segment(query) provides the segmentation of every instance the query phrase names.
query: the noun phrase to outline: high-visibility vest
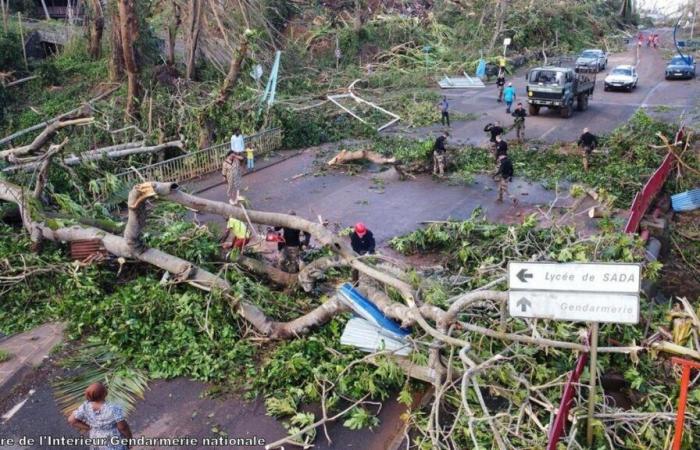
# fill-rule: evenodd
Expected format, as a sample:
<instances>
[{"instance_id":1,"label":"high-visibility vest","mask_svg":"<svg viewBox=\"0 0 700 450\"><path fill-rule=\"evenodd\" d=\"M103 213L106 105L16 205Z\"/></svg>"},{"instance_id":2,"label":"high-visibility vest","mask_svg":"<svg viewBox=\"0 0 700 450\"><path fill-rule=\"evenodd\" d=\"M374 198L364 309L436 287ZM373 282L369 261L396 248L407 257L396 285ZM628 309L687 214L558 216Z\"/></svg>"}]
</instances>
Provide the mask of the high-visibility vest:
<instances>
[{"instance_id":1,"label":"high-visibility vest","mask_svg":"<svg viewBox=\"0 0 700 450\"><path fill-rule=\"evenodd\" d=\"M246 224L238 219L228 218L227 228L230 229L234 236L238 239L246 239L250 237L250 233Z\"/></svg>"}]
</instances>

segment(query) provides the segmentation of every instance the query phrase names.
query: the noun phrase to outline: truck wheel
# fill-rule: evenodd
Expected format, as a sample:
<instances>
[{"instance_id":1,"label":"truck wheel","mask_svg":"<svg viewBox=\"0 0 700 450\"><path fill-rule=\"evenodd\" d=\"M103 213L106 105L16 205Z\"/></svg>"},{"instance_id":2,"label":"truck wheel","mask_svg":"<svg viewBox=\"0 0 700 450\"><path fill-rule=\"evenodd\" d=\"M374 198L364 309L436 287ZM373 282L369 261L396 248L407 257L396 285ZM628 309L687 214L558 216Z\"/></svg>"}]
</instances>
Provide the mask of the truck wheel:
<instances>
[{"instance_id":1,"label":"truck wheel","mask_svg":"<svg viewBox=\"0 0 700 450\"><path fill-rule=\"evenodd\" d=\"M586 94L580 94L577 98L577 109L580 111L586 111L588 108L588 95Z\"/></svg>"},{"instance_id":2,"label":"truck wheel","mask_svg":"<svg viewBox=\"0 0 700 450\"><path fill-rule=\"evenodd\" d=\"M560 117L563 118L569 118L571 117L573 112L571 106L562 106L560 109Z\"/></svg>"},{"instance_id":3,"label":"truck wheel","mask_svg":"<svg viewBox=\"0 0 700 450\"><path fill-rule=\"evenodd\" d=\"M537 105L530 104L528 109L529 115L533 116L537 116L538 115L540 111L540 107Z\"/></svg>"}]
</instances>

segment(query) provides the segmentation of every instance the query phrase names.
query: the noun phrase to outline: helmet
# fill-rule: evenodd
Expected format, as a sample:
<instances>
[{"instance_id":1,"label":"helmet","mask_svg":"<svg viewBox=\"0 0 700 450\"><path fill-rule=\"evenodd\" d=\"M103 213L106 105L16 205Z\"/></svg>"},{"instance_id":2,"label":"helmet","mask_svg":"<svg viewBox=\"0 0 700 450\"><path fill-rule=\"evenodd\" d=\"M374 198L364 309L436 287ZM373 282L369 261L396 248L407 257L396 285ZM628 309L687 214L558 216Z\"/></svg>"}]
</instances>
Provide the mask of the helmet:
<instances>
[{"instance_id":1,"label":"helmet","mask_svg":"<svg viewBox=\"0 0 700 450\"><path fill-rule=\"evenodd\" d=\"M366 226L363 223L359 222L355 224L354 229L355 233L359 236L362 237L366 234L367 230Z\"/></svg>"}]
</instances>

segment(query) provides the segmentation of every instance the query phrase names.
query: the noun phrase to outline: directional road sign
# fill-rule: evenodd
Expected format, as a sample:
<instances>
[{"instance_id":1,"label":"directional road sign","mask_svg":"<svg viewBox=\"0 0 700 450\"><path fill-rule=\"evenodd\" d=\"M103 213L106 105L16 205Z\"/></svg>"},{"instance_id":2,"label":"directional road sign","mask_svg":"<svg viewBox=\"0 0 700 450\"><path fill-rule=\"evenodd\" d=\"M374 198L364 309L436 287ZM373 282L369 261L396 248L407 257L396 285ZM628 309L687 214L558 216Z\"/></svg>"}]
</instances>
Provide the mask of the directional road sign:
<instances>
[{"instance_id":1,"label":"directional road sign","mask_svg":"<svg viewBox=\"0 0 700 450\"><path fill-rule=\"evenodd\" d=\"M510 262L509 267L509 289L545 290L573 292L609 292L638 294L641 284L640 264L575 263L559 263Z\"/></svg>"},{"instance_id":2,"label":"directional road sign","mask_svg":"<svg viewBox=\"0 0 700 450\"><path fill-rule=\"evenodd\" d=\"M538 318L571 321L606 322L636 324L639 319L639 297L633 294L573 293L550 291L509 291L509 312L512 317Z\"/></svg>"},{"instance_id":3,"label":"directional road sign","mask_svg":"<svg viewBox=\"0 0 700 450\"><path fill-rule=\"evenodd\" d=\"M561 263L511 262L509 266L509 314L514 317L539 318L558 320L625 323L639 323L639 293L641 285L641 267L637 264L577 263Z\"/></svg>"}]
</instances>

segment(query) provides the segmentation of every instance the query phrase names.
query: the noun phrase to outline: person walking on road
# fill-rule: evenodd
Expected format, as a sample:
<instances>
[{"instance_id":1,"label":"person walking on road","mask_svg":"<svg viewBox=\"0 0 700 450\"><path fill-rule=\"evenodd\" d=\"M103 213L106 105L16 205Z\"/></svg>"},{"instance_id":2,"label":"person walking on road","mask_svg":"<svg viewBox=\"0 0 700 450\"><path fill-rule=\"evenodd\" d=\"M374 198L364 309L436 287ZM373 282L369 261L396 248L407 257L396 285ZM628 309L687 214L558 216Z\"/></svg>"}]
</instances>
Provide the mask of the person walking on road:
<instances>
[{"instance_id":1,"label":"person walking on road","mask_svg":"<svg viewBox=\"0 0 700 450\"><path fill-rule=\"evenodd\" d=\"M442 100L439 102L438 106L441 113L441 124L444 126L450 127L449 108L449 104L446 96L443 96Z\"/></svg>"},{"instance_id":2,"label":"person walking on road","mask_svg":"<svg viewBox=\"0 0 700 450\"><path fill-rule=\"evenodd\" d=\"M498 120L493 123L489 123L485 126L484 131L490 133L490 138L489 140L491 144L492 150L495 150L497 137L503 134L505 130L501 126L501 124Z\"/></svg>"},{"instance_id":3,"label":"person walking on road","mask_svg":"<svg viewBox=\"0 0 700 450\"><path fill-rule=\"evenodd\" d=\"M512 114L514 118L514 122L513 126L516 131L516 135L519 142L523 142L525 138L525 117L528 115L524 108L522 102L518 102L516 107Z\"/></svg>"},{"instance_id":4,"label":"person walking on road","mask_svg":"<svg viewBox=\"0 0 700 450\"><path fill-rule=\"evenodd\" d=\"M235 128L230 141L230 149L225 158L222 167L222 174L227 184L227 192L230 204L237 204L240 199L240 192L242 188L242 179L243 173L241 165L244 163L245 143L244 138L239 128Z\"/></svg>"},{"instance_id":5,"label":"person walking on road","mask_svg":"<svg viewBox=\"0 0 700 450\"><path fill-rule=\"evenodd\" d=\"M509 154L508 153L508 145L501 135L500 135L496 137L495 149L494 147L496 161L498 162L500 156Z\"/></svg>"},{"instance_id":6,"label":"person walking on road","mask_svg":"<svg viewBox=\"0 0 700 450\"><path fill-rule=\"evenodd\" d=\"M232 150L229 150L222 164L222 175L227 185L227 194L229 198L229 203L233 205L237 204L240 199L240 192L242 188L242 170L241 166L243 162L243 158L241 154L237 153Z\"/></svg>"},{"instance_id":7,"label":"person walking on road","mask_svg":"<svg viewBox=\"0 0 700 450\"><path fill-rule=\"evenodd\" d=\"M442 177L444 176L444 171L446 163L446 141L449 136L449 132L445 132L437 138L434 144L433 149L433 175L436 175Z\"/></svg>"},{"instance_id":8,"label":"person walking on road","mask_svg":"<svg viewBox=\"0 0 700 450\"><path fill-rule=\"evenodd\" d=\"M506 109L506 113L510 114L512 105L516 98L516 93L515 89L512 84L512 82L509 82L507 87L504 90L504 100L506 104L507 108Z\"/></svg>"},{"instance_id":9,"label":"person walking on road","mask_svg":"<svg viewBox=\"0 0 700 450\"><path fill-rule=\"evenodd\" d=\"M598 137L590 132L588 128L584 128L583 133L580 137L578 141L578 146L582 148L583 152L583 166L585 171L588 172L590 163L589 159L593 151L598 145Z\"/></svg>"},{"instance_id":10,"label":"person walking on road","mask_svg":"<svg viewBox=\"0 0 700 450\"><path fill-rule=\"evenodd\" d=\"M498 159L498 168L495 176L494 177L498 182L498 197L496 201L500 203L503 201L504 195L510 196L508 189L508 183L512 181L514 171L512 163L506 154L501 154ZM511 196L514 204L517 203L517 199Z\"/></svg>"},{"instance_id":11,"label":"person walking on road","mask_svg":"<svg viewBox=\"0 0 700 450\"><path fill-rule=\"evenodd\" d=\"M501 103L503 99L503 95L506 81L505 78L505 72L502 67L499 71L497 78L496 83L498 90L498 96L497 100L500 104Z\"/></svg>"},{"instance_id":12,"label":"person walking on road","mask_svg":"<svg viewBox=\"0 0 700 450\"><path fill-rule=\"evenodd\" d=\"M93 383L86 388L85 393L86 401L71 414L68 419L69 424L81 432L88 433L93 442L105 443L101 445L90 445L91 450L127 450L129 446L118 443L123 439L132 439L132 433L124 415L122 408L114 403L106 402L107 388L101 383Z\"/></svg>"}]
</instances>

